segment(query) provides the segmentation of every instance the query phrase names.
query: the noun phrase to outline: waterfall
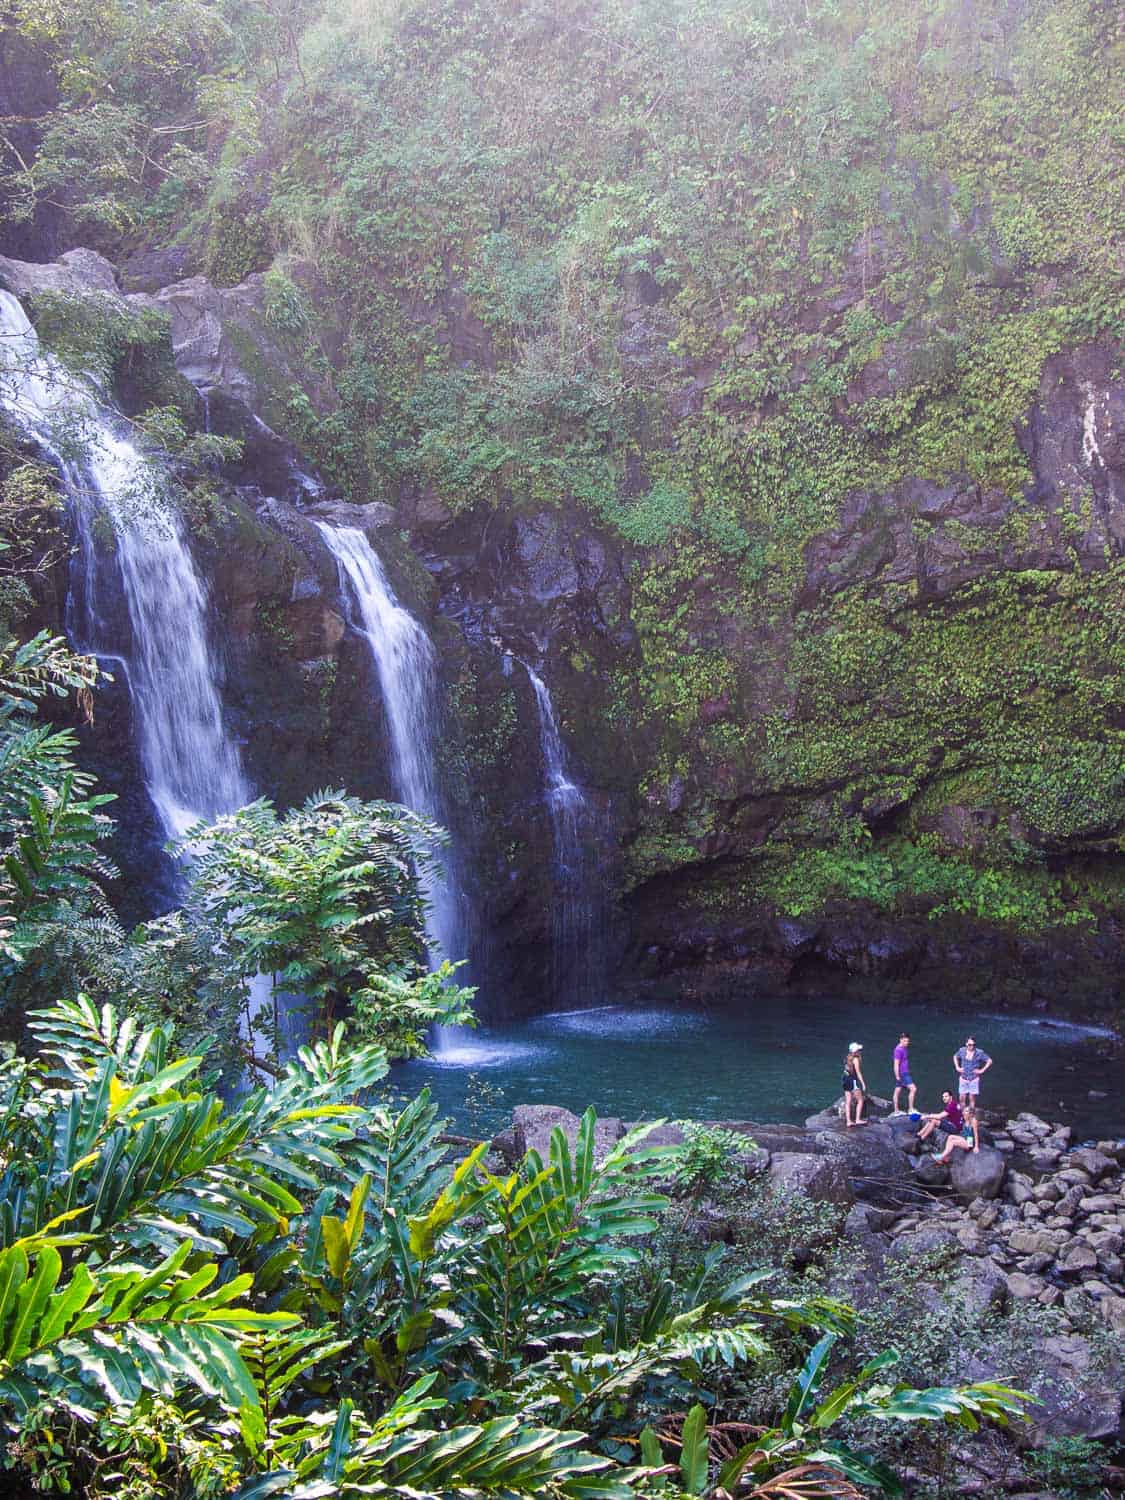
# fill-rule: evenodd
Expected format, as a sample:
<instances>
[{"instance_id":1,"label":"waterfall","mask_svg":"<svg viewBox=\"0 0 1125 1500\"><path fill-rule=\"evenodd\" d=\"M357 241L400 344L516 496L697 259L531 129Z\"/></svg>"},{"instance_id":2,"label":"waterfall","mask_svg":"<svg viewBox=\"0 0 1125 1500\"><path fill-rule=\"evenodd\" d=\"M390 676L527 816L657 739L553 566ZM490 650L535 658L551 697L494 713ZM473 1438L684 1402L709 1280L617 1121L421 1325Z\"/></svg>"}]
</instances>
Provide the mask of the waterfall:
<instances>
[{"instance_id":1,"label":"waterfall","mask_svg":"<svg viewBox=\"0 0 1125 1500\"><path fill-rule=\"evenodd\" d=\"M359 616L354 626L368 644L380 686L391 742L391 770L395 797L413 811L441 824L446 822L436 767L436 738L441 719L436 657L432 642L420 622L403 607L394 594L378 556L361 529L316 523L337 564L344 596L351 599ZM427 921L427 941L431 965L447 957L451 962L464 957L464 924L454 853L447 848L439 860L439 879L424 883L430 909Z\"/></svg>"},{"instance_id":2,"label":"waterfall","mask_svg":"<svg viewBox=\"0 0 1125 1500\"><path fill-rule=\"evenodd\" d=\"M120 587L128 614L131 643L121 655L133 705L140 758L147 791L166 835L177 838L193 821L231 811L250 799L238 752L224 728L215 665L207 637L208 595L193 563L178 517L160 494L155 471L100 406L89 384L68 372L42 348L18 300L0 290L0 405L23 431L54 458L62 474L80 542L81 623L72 631L76 648L101 656L110 656L112 597ZM100 517L109 517L116 536L116 579L98 558L97 528Z\"/></svg>"},{"instance_id":3,"label":"waterfall","mask_svg":"<svg viewBox=\"0 0 1125 1500\"><path fill-rule=\"evenodd\" d=\"M571 776L550 693L543 679L525 663L537 703L546 803L551 822L554 851L554 898L552 904L552 987L555 1004L583 1006L605 1002L606 950L608 918L604 883L600 876L600 819L593 802Z\"/></svg>"}]
</instances>

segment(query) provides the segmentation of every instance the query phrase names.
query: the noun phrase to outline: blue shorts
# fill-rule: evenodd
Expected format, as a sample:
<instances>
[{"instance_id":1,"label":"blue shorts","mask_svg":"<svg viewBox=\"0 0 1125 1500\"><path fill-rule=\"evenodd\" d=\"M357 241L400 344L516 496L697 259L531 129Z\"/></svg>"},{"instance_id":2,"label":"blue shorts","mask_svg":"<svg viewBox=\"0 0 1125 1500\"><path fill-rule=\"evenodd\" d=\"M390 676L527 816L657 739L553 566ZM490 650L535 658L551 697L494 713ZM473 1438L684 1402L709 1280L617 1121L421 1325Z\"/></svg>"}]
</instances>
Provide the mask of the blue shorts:
<instances>
[{"instance_id":1,"label":"blue shorts","mask_svg":"<svg viewBox=\"0 0 1125 1500\"><path fill-rule=\"evenodd\" d=\"M903 1071L898 1079L896 1083L896 1088L903 1087L914 1087L914 1081L908 1071Z\"/></svg>"}]
</instances>

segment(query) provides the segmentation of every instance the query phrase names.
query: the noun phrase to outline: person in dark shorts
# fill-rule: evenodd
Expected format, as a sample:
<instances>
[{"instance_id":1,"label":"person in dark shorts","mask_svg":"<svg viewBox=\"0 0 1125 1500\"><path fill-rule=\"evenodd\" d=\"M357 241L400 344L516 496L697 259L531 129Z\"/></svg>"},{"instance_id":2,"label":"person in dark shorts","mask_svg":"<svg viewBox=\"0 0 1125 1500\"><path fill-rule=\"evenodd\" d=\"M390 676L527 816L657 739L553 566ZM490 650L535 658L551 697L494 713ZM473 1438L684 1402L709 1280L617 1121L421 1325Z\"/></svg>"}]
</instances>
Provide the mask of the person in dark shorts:
<instances>
[{"instance_id":1,"label":"person in dark shorts","mask_svg":"<svg viewBox=\"0 0 1125 1500\"><path fill-rule=\"evenodd\" d=\"M925 1115L923 1124L918 1133L919 1141L926 1140L937 1130L942 1130L943 1136L960 1134L963 1126L963 1113L960 1105L951 1091L945 1090L943 1094L943 1111Z\"/></svg>"},{"instance_id":2,"label":"person in dark shorts","mask_svg":"<svg viewBox=\"0 0 1125 1500\"><path fill-rule=\"evenodd\" d=\"M907 1090L906 1112L913 1112L915 1102L916 1086L911 1076L909 1058L910 1034L903 1032L893 1054L893 1068L896 1082L892 1098L892 1114L903 1114L900 1104L900 1095L903 1089Z\"/></svg>"},{"instance_id":3,"label":"person in dark shorts","mask_svg":"<svg viewBox=\"0 0 1125 1500\"><path fill-rule=\"evenodd\" d=\"M861 1058L862 1044L854 1041L849 1047L844 1063L843 1079L845 1127L850 1128L870 1123L863 1116L867 1091L861 1068Z\"/></svg>"}]
</instances>

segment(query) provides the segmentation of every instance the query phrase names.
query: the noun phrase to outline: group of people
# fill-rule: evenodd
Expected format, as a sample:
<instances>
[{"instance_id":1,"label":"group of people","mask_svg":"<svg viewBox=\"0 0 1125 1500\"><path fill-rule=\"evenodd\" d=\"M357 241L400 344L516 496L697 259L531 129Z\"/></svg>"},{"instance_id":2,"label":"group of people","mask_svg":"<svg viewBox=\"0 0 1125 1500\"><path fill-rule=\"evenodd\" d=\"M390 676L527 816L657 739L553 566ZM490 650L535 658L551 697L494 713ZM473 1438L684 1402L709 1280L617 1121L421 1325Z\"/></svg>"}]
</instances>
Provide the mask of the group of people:
<instances>
[{"instance_id":1,"label":"group of people","mask_svg":"<svg viewBox=\"0 0 1125 1500\"><path fill-rule=\"evenodd\" d=\"M916 1085L911 1075L909 1056L910 1034L903 1032L893 1053L895 1086L892 1098L892 1116L908 1113L922 1123L917 1136L924 1141L940 1130L942 1145L934 1160L948 1162L956 1150L979 1151L980 1142L977 1109L981 1077L992 1065L992 1058L977 1046L971 1035L953 1056L953 1065L958 1077L958 1092L943 1090L943 1108L939 1112L922 1115L915 1110ZM864 1114L868 1093L862 1070L863 1043L851 1042L845 1059L843 1075L844 1117L847 1129L870 1124ZM900 1106L903 1094L906 1100L905 1110Z\"/></svg>"}]
</instances>

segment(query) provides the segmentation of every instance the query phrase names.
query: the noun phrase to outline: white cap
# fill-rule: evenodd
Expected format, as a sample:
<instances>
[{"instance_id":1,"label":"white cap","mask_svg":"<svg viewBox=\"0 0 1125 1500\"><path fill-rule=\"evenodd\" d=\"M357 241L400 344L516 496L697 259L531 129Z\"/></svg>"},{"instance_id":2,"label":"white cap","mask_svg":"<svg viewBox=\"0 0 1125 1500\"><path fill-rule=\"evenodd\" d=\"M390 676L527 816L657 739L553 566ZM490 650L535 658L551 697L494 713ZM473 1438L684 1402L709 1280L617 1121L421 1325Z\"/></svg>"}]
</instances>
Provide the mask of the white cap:
<instances>
[{"instance_id":1,"label":"white cap","mask_svg":"<svg viewBox=\"0 0 1125 1500\"><path fill-rule=\"evenodd\" d=\"M849 1046L849 1052L854 1052L862 1050L863 1044L859 1042L852 1042Z\"/></svg>"}]
</instances>

